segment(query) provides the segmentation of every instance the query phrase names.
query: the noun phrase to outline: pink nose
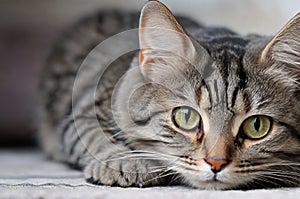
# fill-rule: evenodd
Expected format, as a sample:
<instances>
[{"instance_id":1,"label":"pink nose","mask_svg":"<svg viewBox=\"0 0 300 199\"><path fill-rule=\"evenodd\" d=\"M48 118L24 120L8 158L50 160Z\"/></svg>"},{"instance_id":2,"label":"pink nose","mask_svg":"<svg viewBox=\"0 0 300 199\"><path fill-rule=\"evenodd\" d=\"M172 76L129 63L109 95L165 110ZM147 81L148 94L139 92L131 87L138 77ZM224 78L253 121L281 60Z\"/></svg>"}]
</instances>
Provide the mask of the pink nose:
<instances>
[{"instance_id":1,"label":"pink nose","mask_svg":"<svg viewBox=\"0 0 300 199\"><path fill-rule=\"evenodd\" d=\"M211 158L206 158L204 159L206 163L207 163L211 166L211 170L215 173L220 172L224 167L230 163L231 162L227 159L223 158L209 157Z\"/></svg>"}]
</instances>

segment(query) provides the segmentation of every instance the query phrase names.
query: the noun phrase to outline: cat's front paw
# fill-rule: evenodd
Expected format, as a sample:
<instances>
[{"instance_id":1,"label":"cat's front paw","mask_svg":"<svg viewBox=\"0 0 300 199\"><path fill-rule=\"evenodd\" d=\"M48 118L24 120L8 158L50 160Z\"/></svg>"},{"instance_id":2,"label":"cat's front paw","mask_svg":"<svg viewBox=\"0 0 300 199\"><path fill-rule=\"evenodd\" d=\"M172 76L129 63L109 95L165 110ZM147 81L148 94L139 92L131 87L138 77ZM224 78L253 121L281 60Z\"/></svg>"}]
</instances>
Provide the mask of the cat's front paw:
<instances>
[{"instance_id":1,"label":"cat's front paw","mask_svg":"<svg viewBox=\"0 0 300 199\"><path fill-rule=\"evenodd\" d=\"M85 177L87 181L93 184L113 186L123 186L121 187L137 186L139 187L159 184L161 181L160 177L160 173L156 172L150 171L153 166L150 162L142 160L141 161L131 160L120 160L102 161L94 159L95 160L91 161L85 169Z\"/></svg>"}]
</instances>

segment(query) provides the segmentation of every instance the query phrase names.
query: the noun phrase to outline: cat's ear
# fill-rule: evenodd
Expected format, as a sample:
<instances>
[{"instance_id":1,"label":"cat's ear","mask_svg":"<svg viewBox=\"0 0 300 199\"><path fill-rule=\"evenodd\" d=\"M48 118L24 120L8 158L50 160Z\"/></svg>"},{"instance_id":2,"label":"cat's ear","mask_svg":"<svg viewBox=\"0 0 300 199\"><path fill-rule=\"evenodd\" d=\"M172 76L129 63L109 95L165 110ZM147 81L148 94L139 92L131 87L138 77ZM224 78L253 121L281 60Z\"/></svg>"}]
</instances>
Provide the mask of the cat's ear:
<instances>
[{"instance_id":1,"label":"cat's ear","mask_svg":"<svg viewBox=\"0 0 300 199\"><path fill-rule=\"evenodd\" d=\"M143 8L141 12L139 28L140 56L139 61L143 74L147 76L153 71L153 64L159 60L163 60L166 64L167 63L171 65L177 62L180 57L188 60L192 58L195 53L195 48L191 40L186 33L182 27L175 18L168 8L161 3L157 1L149 1Z\"/></svg>"},{"instance_id":2,"label":"cat's ear","mask_svg":"<svg viewBox=\"0 0 300 199\"><path fill-rule=\"evenodd\" d=\"M300 13L298 13L295 17L290 20L279 32L266 46L262 52L261 57L261 61L266 61L270 60L274 62L285 64L287 66L291 67L300 71Z\"/></svg>"}]
</instances>

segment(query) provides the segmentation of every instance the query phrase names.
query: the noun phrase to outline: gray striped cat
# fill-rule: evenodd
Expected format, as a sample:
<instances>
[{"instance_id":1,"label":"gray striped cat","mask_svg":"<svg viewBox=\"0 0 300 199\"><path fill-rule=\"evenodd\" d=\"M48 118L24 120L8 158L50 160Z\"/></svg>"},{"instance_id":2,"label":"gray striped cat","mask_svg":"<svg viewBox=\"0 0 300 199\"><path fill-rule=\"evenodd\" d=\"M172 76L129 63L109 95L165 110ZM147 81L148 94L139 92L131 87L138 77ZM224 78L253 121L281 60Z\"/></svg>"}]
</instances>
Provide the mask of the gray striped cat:
<instances>
[{"instance_id":1,"label":"gray striped cat","mask_svg":"<svg viewBox=\"0 0 300 199\"><path fill-rule=\"evenodd\" d=\"M225 28L202 26L188 19L180 18L176 19L166 7L157 1L149 1L142 10L139 18L137 14L126 14L118 12L105 12L85 19L79 23L59 42L49 59L49 63L43 72L39 89L40 97L38 120L41 144L48 156L57 160L64 161L77 168L83 169L85 178L91 183L104 185L131 186L145 186L178 184L207 189L240 189L291 186L299 186L300 180L300 86L300 13L295 17L274 37L254 35L241 36ZM124 37L119 36L125 45L119 42L98 45L107 38L122 31L135 28L139 20L138 34L128 34ZM128 44L139 42L140 51L130 47L133 51L124 54L115 60L111 59L111 55Z\"/></svg>"}]
</instances>

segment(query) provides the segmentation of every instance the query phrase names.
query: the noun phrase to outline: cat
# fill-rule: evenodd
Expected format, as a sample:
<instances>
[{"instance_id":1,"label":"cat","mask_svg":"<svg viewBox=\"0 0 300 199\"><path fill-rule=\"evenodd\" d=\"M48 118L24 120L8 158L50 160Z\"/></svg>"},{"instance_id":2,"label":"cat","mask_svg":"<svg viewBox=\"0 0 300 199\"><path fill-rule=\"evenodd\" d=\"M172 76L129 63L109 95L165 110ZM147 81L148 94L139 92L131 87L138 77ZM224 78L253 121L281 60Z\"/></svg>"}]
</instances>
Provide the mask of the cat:
<instances>
[{"instance_id":1,"label":"cat","mask_svg":"<svg viewBox=\"0 0 300 199\"><path fill-rule=\"evenodd\" d=\"M180 17L176 19L166 6L158 1L149 1L143 8L140 15L117 12L105 12L86 18L76 25L55 47L41 76L37 120L41 145L46 154L53 159L65 162L78 169L82 169L86 180L94 184L127 187L131 186L182 185L204 189L247 189L277 187L294 187L300 184L300 76L300 14L297 15L273 37L263 36L253 34L242 36L226 28L204 26L189 19ZM110 60L109 56L124 46L116 43L97 49L97 45L112 35L137 27L138 34L127 34L124 42L137 41L141 50L125 53L116 60Z\"/></svg>"}]
</instances>

